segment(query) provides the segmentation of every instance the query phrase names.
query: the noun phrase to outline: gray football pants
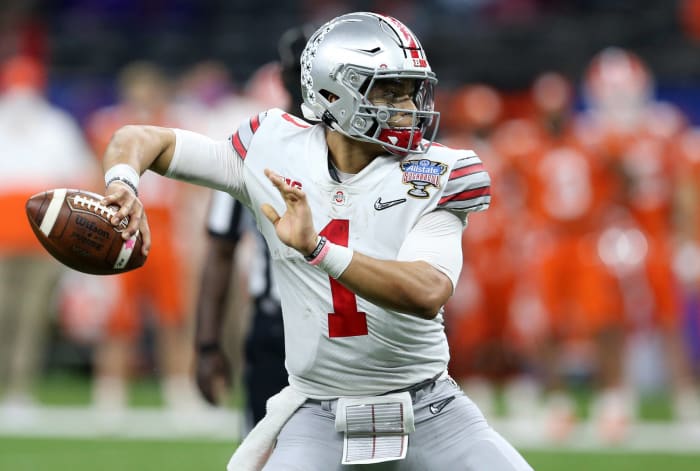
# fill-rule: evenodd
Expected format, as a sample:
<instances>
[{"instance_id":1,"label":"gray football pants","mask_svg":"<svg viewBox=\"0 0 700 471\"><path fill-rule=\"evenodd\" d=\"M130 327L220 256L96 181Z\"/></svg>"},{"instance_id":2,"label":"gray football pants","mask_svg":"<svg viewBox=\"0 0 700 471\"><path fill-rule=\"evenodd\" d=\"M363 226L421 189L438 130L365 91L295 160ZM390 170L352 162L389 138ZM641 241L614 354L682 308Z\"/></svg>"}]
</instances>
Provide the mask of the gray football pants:
<instances>
[{"instance_id":1,"label":"gray football pants","mask_svg":"<svg viewBox=\"0 0 700 471\"><path fill-rule=\"evenodd\" d=\"M340 465L343 447L343 434L335 430L335 409L337 401L308 401L298 409L285 425L280 433L275 447L263 471L475 471L533 471L528 463L504 438L488 425L482 413L451 378L445 378L412 393L413 399L416 431L409 435L407 456L404 460L364 465Z\"/></svg>"}]
</instances>

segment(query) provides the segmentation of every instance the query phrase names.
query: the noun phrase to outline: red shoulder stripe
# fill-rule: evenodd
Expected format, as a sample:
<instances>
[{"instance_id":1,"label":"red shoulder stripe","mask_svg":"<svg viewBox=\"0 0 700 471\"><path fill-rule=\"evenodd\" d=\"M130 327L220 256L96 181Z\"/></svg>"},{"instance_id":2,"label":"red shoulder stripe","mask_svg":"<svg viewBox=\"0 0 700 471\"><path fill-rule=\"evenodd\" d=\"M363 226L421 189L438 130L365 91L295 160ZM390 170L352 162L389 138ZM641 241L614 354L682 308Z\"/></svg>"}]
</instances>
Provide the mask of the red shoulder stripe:
<instances>
[{"instance_id":1,"label":"red shoulder stripe","mask_svg":"<svg viewBox=\"0 0 700 471\"><path fill-rule=\"evenodd\" d=\"M234 149L240 157L244 160L247 154L247 149L243 145L240 139L239 133L238 131L232 135L231 142Z\"/></svg>"},{"instance_id":2,"label":"red shoulder stripe","mask_svg":"<svg viewBox=\"0 0 700 471\"><path fill-rule=\"evenodd\" d=\"M260 125L260 120L259 115L257 115L250 119L250 126L253 134L256 132Z\"/></svg>"},{"instance_id":3,"label":"red shoulder stripe","mask_svg":"<svg viewBox=\"0 0 700 471\"><path fill-rule=\"evenodd\" d=\"M449 201L455 202L456 201L463 201L475 198L486 196L490 196L490 186L484 186L486 187L472 189L446 196L442 197L437 205L442 205Z\"/></svg>"},{"instance_id":4,"label":"red shoulder stripe","mask_svg":"<svg viewBox=\"0 0 700 471\"><path fill-rule=\"evenodd\" d=\"M455 170L450 173L449 180L451 180L476 173L484 171L484 168L482 162L476 162L472 164Z\"/></svg>"}]
</instances>

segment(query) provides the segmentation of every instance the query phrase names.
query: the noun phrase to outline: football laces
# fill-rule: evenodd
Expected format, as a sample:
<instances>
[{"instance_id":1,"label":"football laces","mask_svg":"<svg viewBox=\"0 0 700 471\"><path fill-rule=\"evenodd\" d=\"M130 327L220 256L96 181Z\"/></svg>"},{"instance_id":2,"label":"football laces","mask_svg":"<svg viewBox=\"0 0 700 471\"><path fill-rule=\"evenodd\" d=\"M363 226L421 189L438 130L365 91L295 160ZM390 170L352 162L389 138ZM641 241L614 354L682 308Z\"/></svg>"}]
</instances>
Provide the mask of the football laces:
<instances>
[{"instance_id":1,"label":"football laces","mask_svg":"<svg viewBox=\"0 0 700 471\"><path fill-rule=\"evenodd\" d=\"M100 201L89 196L79 194L73 196L72 200L73 204L77 207L83 208L102 217L109 222L116 214L117 210L115 206L106 206L100 203ZM126 217L119 222L118 230L122 230L126 228L128 224L128 218Z\"/></svg>"}]
</instances>

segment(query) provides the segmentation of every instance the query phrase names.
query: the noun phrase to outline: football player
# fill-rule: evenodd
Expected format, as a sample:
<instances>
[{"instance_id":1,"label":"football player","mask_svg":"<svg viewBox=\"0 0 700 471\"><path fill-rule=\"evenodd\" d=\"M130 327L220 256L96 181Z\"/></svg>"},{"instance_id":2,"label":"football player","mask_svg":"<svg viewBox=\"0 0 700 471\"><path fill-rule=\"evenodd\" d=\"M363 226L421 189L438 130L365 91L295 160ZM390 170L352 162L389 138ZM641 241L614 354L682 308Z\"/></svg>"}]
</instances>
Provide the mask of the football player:
<instances>
[{"instance_id":1,"label":"football player","mask_svg":"<svg viewBox=\"0 0 700 471\"><path fill-rule=\"evenodd\" d=\"M350 13L331 20L315 32L303 51L301 81L305 117L318 123L312 125L276 108L254 117L225 141L218 142L186 130L130 125L116 132L104 157L106 189L105 203L121 206L115 218L131 217L124 238L141 230L148 252L151 237L143 207L136 194L140 174L148 170L227 191L251 210L269 247L282 303L289 386L268 401L266 416L250 433L229 462L228 469L303 470L341 470L346 463L361 469L399 469L403 470L448 469L530 470L526 461L486 420L446 371L449 356L441 309L453 292L461 267L461 237L469 213L486 209L490 202L490 179L476 153L433 144L440 114L433 110L433 88L437 80L415 35L395 18L370 13Z\"/></svg>"},{"instance_id":2,"label":"football player","mask_svg":"<svg viewBox=\"0 0 700 471\"><path fill-rule=\"evenodd\" d=\"M663 359L668 376L674 417L696 421L700 416L700 405L692 380L692 369L685 350L679 291L680 283L672 265L674 246L679 239L676 224L688 217L677 189L686 186L677 179L690 169L684 167L682 155L677 155L676 150L687 129L687 119L676 106L657 97L654 72L643 58L632 51L608 46L591 59L583 79L585 107L582 119L590 151L607 166L611 177L612 200L626 215L625 219L613 212L598 242L600 258L615 275L617 295L623 307L624 321L620 328L628 337L631 348L639 348L651 334L662 342ZM625 385L620 355L602 354L607 363L618 362L616 384L602 391L596 401L594 413L600 421L603 428L613 428L605 424L620 422L621 415L627 423L636 418L637 392ZM622 243L631 248L626 251L619 250Z\"/></svg>"}]
</instances>

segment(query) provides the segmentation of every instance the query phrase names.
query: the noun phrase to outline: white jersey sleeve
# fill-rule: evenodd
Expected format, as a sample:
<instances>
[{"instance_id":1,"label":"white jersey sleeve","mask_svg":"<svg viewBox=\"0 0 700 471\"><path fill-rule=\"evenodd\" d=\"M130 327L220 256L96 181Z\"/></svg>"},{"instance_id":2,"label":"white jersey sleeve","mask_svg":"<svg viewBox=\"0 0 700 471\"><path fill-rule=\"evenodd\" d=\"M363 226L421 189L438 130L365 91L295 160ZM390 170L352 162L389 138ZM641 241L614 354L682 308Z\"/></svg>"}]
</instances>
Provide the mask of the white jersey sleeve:
<instances>
[{"instance_id":1,"label":"white jersey sleeve","mask_svg":"<svg viewBox=\"0 0 700 471\"><path fill-rule=\"evenodd\" d=\"M460 218L456 217L448 211L436 210L421 217L413 228L408 234L401 247L397 256L398 261L411 261L422 260L427 262L448 276L452 282L453 292L460 274L462 263L462 256L461 235L464 227Z\"/></svg>"},{"instance_id":2,"label":"white jersey sleeve","mask_svg":"<svg viewBox=\"0 0 700 471\"><path fill-rule=\"evenodd\" d=\"M468 212L476 212L485 210L489 207L491 199L490 186L490 177L478 156L473 151L460 151L464 154L455 162L450 172L443 192L437 205L437 209L445 209L456 215L466 224L466 220Z\"/></svg>"},{"instance_id":3,"label":"white jersey sleeve","mask_svg":"<svg viewBox=\"0 0 700 471\"><path fill-rule=\"evenodd\" d=\"M226 192L240 200L244 195L243 166L243 160L231 144L231 140L215 140L201 134L181 129L173 129L176 137L175 151L169 167L165 175L169 177L203 185Z\"/></svg>"}]
</instances>

